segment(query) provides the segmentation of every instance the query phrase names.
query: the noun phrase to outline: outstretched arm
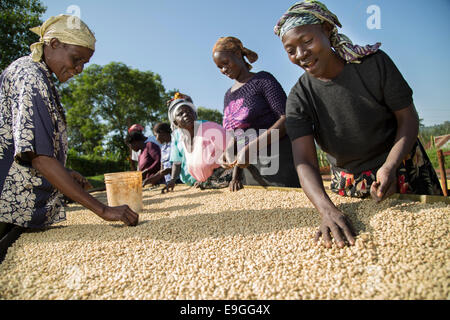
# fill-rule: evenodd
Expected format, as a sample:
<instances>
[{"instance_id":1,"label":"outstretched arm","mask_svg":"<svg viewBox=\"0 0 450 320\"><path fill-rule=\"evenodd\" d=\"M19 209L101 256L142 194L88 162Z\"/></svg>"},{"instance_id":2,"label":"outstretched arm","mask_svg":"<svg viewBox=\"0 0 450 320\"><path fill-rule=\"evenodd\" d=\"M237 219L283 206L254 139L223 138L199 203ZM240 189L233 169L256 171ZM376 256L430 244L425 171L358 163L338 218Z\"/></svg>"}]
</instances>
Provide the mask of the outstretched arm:
<instances>
[{"instance_id":1,"label":"outstretched arm","mask_svg":"<svg viewBox=\"0 0 450 320\"><path fill-rule=\"evenodd\" d=\"M272 144L276 139L281 140L286 134L285 121L286 123L286 116L282 115L269 129L262 134L258 136L258 138L248 144L242 149L237 157L237 162L240 168L245 168L249 165L250 155L250 150L261 150L262 148L266 148ZM278 130L278 135L273 133Z\"/></svg>"},{"instance_id":2,"label":"outstretched arm","mask_svg":"<svg viewBox=\"0 0 450 320\"><path fill-rule=\"evenodd\" d=\"M315 239L317 242L322 235L325 247L330 248L332 245L331 234L340 248L345 247L345 239L352 246L355 241L354 236L356 235L350 222L346 216L336 208L324 189L323 182L320 175L315 144L313 136L309 135L298 138L292 142L292 147L295 166L299 177L302 188L309 199L319 212L321 219L321 223Z\"/></svg>"},{"instance_id":3,"label":"outstretched arm","mask_svg":"<svg viewBox=\"0 0 450 320\"><path fill-rule=\"evenodd\" d=\"M172 164L171 179L167 185L167 191L173 191L176 182L179 177L181 170L181 163L174 163Z\"/></svg>"},{"instance_id":4,"label":"outstretched arm","mask_svg":"<svg viewBox=\"0 0 450 320\"><path fill-rule=\"evenodd\" d=\"M121 221L130 226L135 226L138 222L138 214L131 210L127 205L115 207L108 207L83 190L81 186L73 180L71 176L62 164L54 158L46 156L29 153L27 155L31 160L32 166L42 174L52 185L69 198L79 203L93 212L106 221Z\"/></svg>"}]
</instances>

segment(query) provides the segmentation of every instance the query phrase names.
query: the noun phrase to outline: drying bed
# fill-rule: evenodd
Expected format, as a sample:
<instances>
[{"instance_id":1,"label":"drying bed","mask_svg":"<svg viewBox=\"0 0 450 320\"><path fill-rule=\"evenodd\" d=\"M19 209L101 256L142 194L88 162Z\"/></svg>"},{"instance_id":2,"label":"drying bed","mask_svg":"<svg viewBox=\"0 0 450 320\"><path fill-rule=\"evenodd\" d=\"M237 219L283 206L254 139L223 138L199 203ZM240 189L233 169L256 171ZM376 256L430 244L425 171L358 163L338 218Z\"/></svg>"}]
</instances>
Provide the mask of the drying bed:
<instances>
[{"instance_id":1,"label":"drying bed","mask_svg":"<svg viewBox=\"0 0 450 320\"><path fill-rule=\"evenodd\" d=\"M330 195L334 203L349 217L359 234L354 247L327 249L313 241L320 220L317 212L303 193L291 190L266 190L250 187L233 194L226 189L202 191L178 185L173 193L162 194L157 190L144 190L144 207L138 227L126 227L121 223L105 222L79 205L73 204L67 208L67 221L41 231L24 232L10 248L0 268L0 299L281 299L449 299L450 240L449 225L450 205L444 202L424 203L398 199L389 199L379 205L371 200L353 199ZM106 204L106 192L93 194Z\"/></svg>"}]
</instances>

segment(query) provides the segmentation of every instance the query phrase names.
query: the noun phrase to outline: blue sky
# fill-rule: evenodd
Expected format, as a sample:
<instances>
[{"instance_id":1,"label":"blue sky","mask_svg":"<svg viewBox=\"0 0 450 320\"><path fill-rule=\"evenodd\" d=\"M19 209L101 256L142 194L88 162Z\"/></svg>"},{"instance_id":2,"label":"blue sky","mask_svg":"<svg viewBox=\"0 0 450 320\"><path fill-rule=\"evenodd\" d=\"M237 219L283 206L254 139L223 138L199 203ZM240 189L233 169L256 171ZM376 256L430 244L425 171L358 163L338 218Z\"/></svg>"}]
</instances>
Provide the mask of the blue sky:
<instances>
[{"instance_id":1,"label":"blue sky","mask_svg":"<svg viewBox=\"0 0 450 320\"><path fill-rule=\"evenodd\" d=\"M69 6L79 7L81 19L86 22L96 35L97 41L96 51L90 63L104 65L113 61L122 62L131 67L160 74L166 90L177 89L191 96L196 105L222 111L225 91L232 85L232 81L221 74L212 60L212 47L220 36L234 36L240 38L246 47L258 53L259 59L253 65L253 71L268 71L278 79L287 94L304 71L289 62L280 40L273 34L273 27L279 18L295 1L283 0L230 0L226 1L210 0L133 0L121 1L99 0L41 0L48 9L43 18L64 13L74 13ZM339 31L347 35L354 43L362 45L382 42L381 49L388 53L402 73L414 92L414 101L419 114L427 126L441 123L450 119L450 45L449 41L450 23L450 0L421 1L417 0L323 0L329 9L337 15L343 26ZM370 5L376 5L380 10L381 29L368 28L367 22L374 13L366 11Z\"/></svg>"}]
</instances>

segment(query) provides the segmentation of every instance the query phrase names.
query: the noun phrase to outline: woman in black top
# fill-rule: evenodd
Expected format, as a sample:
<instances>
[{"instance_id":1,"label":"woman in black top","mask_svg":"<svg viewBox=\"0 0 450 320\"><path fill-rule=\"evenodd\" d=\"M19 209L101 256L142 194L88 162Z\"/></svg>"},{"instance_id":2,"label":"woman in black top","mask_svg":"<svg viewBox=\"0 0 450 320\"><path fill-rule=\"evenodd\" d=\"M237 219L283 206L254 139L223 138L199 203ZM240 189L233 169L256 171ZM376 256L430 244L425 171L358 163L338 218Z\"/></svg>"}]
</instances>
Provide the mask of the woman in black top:
<instances>
[{"instance_id":1,"label":"woman in black top","mask_svg":"<svg viewBox=\"0 0 450 320\"><path fill-rule=\"evenodd\" d=\"M339 247L343 247L345 243L354 244L354 233L350 222L334 205L325 192L319 172L314 139L327 154L332 170L331 190L341 195L364 197L370 194L378 203L396 192L427 194L442 194L438 180L423 147L417 139L419 122L412 98L412 91L390 58L379 49L380 43L363 47L355 45L344 35L337 33L337 26L341 26L336 16L318 1L305 1L294 4L281 18L275 28L275 33L280 37L291 62L299 66L306 71L288 95L286 128L292 142L295 163L302 187L321 215L321 224L315 240L323 236L325 246L331 247L331 233Z\"/></svg>"}]
</instances>

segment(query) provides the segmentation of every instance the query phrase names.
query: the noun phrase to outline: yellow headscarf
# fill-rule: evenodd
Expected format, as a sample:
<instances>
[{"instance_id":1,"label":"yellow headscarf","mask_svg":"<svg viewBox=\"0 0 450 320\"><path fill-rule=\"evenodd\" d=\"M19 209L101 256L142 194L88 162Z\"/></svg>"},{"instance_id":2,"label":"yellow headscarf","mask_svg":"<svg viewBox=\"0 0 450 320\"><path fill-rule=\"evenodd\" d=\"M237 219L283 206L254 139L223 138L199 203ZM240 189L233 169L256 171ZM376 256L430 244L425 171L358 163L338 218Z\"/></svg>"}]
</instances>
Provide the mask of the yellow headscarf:
<instances>
[{"instance_id":1,"label":"yellow headscarf","mask_svg":"<svg viewBox=\"0 0 450 320\"><path fill-rule=\"evenodd\" d=\"M95 44L96 40L94 34L82 20L75 16L62 14L57 16L53 16L44 22L42 26L31 28L30 30L40 36L39 42L33 43L30 47L32 54L32 59L37 62L41 60L43 53L43 47L44 43L48 43L52 38L57 38L60 42L68 44L86 47L92 50L95 50Z\"/></svg>"}]
</instances>

